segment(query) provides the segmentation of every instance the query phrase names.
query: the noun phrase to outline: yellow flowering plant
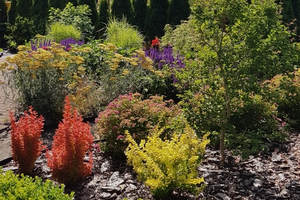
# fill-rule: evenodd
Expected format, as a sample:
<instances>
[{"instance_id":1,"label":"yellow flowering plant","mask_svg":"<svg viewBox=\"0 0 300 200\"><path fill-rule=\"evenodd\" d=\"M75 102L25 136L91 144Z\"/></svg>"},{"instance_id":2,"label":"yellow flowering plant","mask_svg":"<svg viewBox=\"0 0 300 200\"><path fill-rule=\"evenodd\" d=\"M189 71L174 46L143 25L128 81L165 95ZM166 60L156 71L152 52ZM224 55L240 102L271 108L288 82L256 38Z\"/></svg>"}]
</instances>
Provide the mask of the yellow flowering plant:
<instances>
[{"instance_id":1,"label":"yellow flowering plant","mask_svg":"<svg viewBox=\"0 0 300 200\"><path fill-rule=\"evenodd\" d=\"M61 120L64 99L67 94L77 91L71 89L70 85L75 85L82 82L82 78L85 70L82 66L84 60L82 57L73 54L64 50L64 47L57 43L53 43L45 49L40 48L35 51L31 51L30 47L22 46L18 47L18 53L12 57L7 57L5 62L0 64L0 68L8 82L9 85L13 90L16 95L16 99L20 106L20 110L24 110L29 106L33 106L37 112L45 117L47 124L47 120Z\"/></svg>"},{"instance_id":2,"label":"yellow flowering plant","mask_svg":"<svg viewBox=\"0 0 300 200\"><path fill-rule=\"evenodd\" d=\"M207 138L208 133L204 135L202 139L199 139L192 128L187 123L184 132L175 130L171 139L169 140L163 140L160 136L163 132L165 128L159 129L158 125L152 133L148 136L146 140L141 140L140 144L137 144L136 142L128 131L126 131L126 139L129 143L125 153L129 165L132 165L137 174L139 180L143 182L150 187L152 193L157 197L169 197L172 192L177 189L188 191L197 195L205 188L204 179L198 177L197 167L199 166L205 152L205 148L209 141Z\"/></svg>"}]
</instances>

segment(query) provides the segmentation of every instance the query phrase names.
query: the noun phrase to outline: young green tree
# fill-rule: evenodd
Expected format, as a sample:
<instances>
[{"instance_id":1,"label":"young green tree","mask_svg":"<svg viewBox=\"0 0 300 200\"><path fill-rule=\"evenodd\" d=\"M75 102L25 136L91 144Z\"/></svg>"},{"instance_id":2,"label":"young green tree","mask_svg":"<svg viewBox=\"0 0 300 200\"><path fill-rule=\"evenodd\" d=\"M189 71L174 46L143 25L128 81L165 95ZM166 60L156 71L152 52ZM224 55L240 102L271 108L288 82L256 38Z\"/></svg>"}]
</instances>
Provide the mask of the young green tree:
<instances>
[{"instance_id":1,"label":"young green tree","mask_svg":"<svg viewBox=\"0 0 300 200\"><path fill-rule=\"evenodd\" d=\"M234 0L202 0L195 3L192 10L194 19L196 24L196 30L199 35L199 49L197 55L200 61L197 66L201 73L193 73L198 75L198 79L195 79L195 85L202 87L209 87L212 91L210 94L212 99L220 102L220 105L212 108L216 110L219 119L217 124L220 128L220 146L221 164L224 165L225 157L224 153L226 132L229 131L232 108L231 107L232 99L240 97L238 91L253 92L259 92L259 82L272 77L277 74L293 71L298 57L296 53L295 45L290 42L291 35L285 26L281 22L280 7L273 1L252 0L250 6L246 1Z\"/></svg>"},{"instance_id":2,"label":"young green tree","mask_svg":"<svg viewBox=\"0 0 300 200\"><path fill-rule=\"evenodd\" d=\"M99 4L99 10L98 25L96 30L96 34L98 38L104 39L104 33L106 32L106 28L108 23L109 15L109 5L107 0L101 0Z\"/></svg>"},{"instance_id":3,"label":"young green tree","mask_svg":"<svg viewBox=\"0 0 300 200\"><path fill-rule=\"evenodd\" d=\"M31 8L31 18L33 21L35 34L45 35L46 31L46 24L48 17L48 0L35 0Z\"/></svg>"},{"instance_id":4,"label":"young green tree","mask_svg":"<svg viewBox=\"0 0 300 200\"><path fill-rule=\"evenodd\" d=\"M137 26L139 30L139 31L144 32L145 28L145 22L147 11L147 0L133 0L133 10L134 8L132 19L132 24Z\"/></svg>"},{"instance_id":5,"label":"young green tree","mask_svg":"<svg viewBox=\"0 0 300 200\"><path fill-rule=\"evenodd\" d=\"M131 19L132 9L131 1L129 0L113 0L111 7L111 12L112 16L116 17L118 19L122 19L124 16L127 19Z\"/></svg>"},{"instance_id":6,"label":"young green tree","mask_svg":"<svg viewBox=\"0 0 300 200\"><path fill-rule=\"evenodd\" d=\"M79 0L79 5L88 5L91 11L91 15L90 17L92 22L95 27L97 23L97 21L98 15L96 1L94 0Z\"/></svg>"},{"instance_id":7,"label":"young green tree","mask_svg":"<svg viewBox=\"0 0 300 200\"><path fill-rule=\"evenodd\" d=\"M188 0L171 0L169 6L167 13L167 23L172 25L176 25L180 24L180 21L183 20L187 20L190 14L190 6Z\"/></svg>"},{"instance_id":8,"label":"young green tree","mask_svg":"<svg viewBox=\"0 0 300 200\"><path fill-rule=\"evenodd\" d=\"M161 37L164 33L164 27L167 22L167 14L168 4L168 0L150 0L150 6L147 12L147 14L145 22L145 28L147 37L149 37L149 39L154 39L155 36Z\"/></svg>"},{"instance_id":9,"label":"young green tree","mask_svg":"<svg viewBox=\"0 0 300 200\"><path fill-rule=\"evenodd\" d=\"M30 12L32 4L32 0L18 0L17 9L17 15L21 15L19 16L26 18L31 19L31 15Z\"/></svg>"},{"instance_id":10,"label":"young green tree","mask_svg":"<svg viewBox=\"0 0 300 200\"><path fill-rule=\"evenodd\" d=\"M16 16L17 4L17 0L11 0L11 4L8 14L8 20L11 25L14 24Z\"/></svg>"}]
</instances>

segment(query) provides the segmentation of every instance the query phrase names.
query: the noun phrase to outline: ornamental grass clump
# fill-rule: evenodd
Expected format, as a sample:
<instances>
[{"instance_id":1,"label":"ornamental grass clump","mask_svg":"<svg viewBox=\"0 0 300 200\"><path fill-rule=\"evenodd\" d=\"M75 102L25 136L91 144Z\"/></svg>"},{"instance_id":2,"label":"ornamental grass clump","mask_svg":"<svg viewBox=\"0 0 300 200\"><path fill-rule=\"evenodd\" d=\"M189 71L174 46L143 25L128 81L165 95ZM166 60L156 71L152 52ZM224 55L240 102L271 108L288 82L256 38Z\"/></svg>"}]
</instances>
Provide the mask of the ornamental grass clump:
<instances>
[{"instance_id":1,"label":"ornamental grass clump","mask_svg":"<svg viewBox=\"0 0 300 200\"><path fill-rule=\"evenodd\" d=\"M132 165L137 174L139 181L145 182L146 185L150 187L151 191L155 196L160 198L165 197L170 197L173 191L177 189L188 191L198 195L203 190L205 186L203 178L199 178L198 175L197 168L202 161L206 145L210 142L207 138L208 134L204 135L202 140L198 138L192 128L186 125L183 134L181 130L175 130L170 140L162 140L160 136L164 131L165 127L159 130L158 126L154 130L147 138L147 140L141 140L140 145L135 141L130 133L126 130L126 139L129 143L128 147L125 152L128 160L128 164Z\"/></svg>"},{"instance_id":2,"label":"ornamental grass clump","mask_svg":"<svg viewBox=\"0 0 300 200\"><path fill-rule=\"evenodd\" d=\"M138 93L131 94L121 95L109 104L104 111L100 112L98 118L96 119L97 129L97 134L106 141L101 147L105 152L109 152L120 156L124 155L124 151L128 144L124 139L125 135L125 130L128 130L134 139L138 142L142 139L146 139L151 131L158 123L163 126L168 126L162 135L165 139L170 138L170 134L175 128L179 129L183 127L184 124L182 123L183 117L180 107L176 105L174 105L172 100L164 101L162 96L153 96L148 99L142 100L142 95Z\"/></svg>"},{"instance_id":3,"label":"ornamental grass clump","mask_svg":"<svg viewBox=\"0 0 300 200\"><path fill-rule=\"evenodd\" d=\"M93 141L93 137L90 132L90 126L86 123L84 123L82 118L77 112L76 108L72 109L68 95L65 99L65 110L63 116L63 120L56 131L53 139L52 148L51 152L47 152L47 162L48 166L52 171L53 178L54 178L60 182L66 183L70 183L91 174L92 164L93 162L91 149ZM86 153L90 157L86 163L85 159Z\"/></svg>"},{"instance_id":4,"label":"ornamental grass clump","mask_svg":"<svg viewBox=\"0 0 300 200\"><path fill-rule=\"evenodd\" d=\"M10 129L11 137L11 141L12 155L13 159L18 165L20 172L27 174L31 174L34 167L34 163L39 156L44 146L42 146L42 142L40 139L44 124L44 120L42 116L38 116L37 112L33 110L30 106L28 111L24 111L24 116L21 116L18 122L11 111L10 114L11 131Z\"/></svg>"}]
</instances>

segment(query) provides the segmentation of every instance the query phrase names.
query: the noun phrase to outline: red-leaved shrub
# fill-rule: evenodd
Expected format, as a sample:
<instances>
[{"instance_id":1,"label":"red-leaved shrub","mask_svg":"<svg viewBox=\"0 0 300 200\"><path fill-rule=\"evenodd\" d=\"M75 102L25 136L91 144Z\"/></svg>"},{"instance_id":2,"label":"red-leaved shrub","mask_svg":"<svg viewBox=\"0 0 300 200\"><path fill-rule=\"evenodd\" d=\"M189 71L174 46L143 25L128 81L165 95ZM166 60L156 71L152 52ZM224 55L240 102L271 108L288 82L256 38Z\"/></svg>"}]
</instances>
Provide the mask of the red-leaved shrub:
<instances>
[{"instance_id":1,"label":"red-leaved shrub","mask_svg":"<svg viewBox=\"0 0 300 200\"><path fill-rule=\"evenodd\" d=\"M11 144L12 151L12 155L13 159L18 165L20 171L25 174L31 174L34 167L35 162L44 147L40 139L44 124L44 120L42 116L38 117L37 112L30 106L28 111L29 112L25 111L23 116L17 121L12 112L10 112L11 134L11 138L12 146Z\"/></svg>"},{"instance_id":2,"label":"red-leaved shrub","mask_svg":"<svg viewBox=\"0 0 300 200\"><path fill-rule=\"evenodd\" d=\"M56 131L53 139L52 148L51 152L47 152L47 162L48 166L52 171L53 178L63 183L69 183L78 179L86 176L91 173L92 165L92 152L88 150L92 147L93 137L90 132L90 126L86 123L83 122L82 116L78 115L76 107L72 110L68 95L65 99L65 108L63 116L63 120ZM87 163L84 159L87 153L89 153L89 160Z\"/></svg>"}]
</instances>

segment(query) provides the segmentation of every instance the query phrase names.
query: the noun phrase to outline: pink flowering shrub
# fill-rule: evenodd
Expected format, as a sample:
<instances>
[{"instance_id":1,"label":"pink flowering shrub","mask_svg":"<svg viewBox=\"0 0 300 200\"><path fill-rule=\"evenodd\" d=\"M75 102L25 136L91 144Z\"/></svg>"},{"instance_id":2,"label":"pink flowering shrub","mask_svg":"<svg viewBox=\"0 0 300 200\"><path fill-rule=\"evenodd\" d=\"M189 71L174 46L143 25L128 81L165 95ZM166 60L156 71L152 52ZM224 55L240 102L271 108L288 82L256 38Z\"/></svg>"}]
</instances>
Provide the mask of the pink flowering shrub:
<instances>
[{"instance_id":1,"label":"pink flowering shrub","mask_svg":"<svg viewBox=\"0 0 300 200\"><path fill-rule=\"evenodd\" d=\"M17 122L12 112L10 112L11 133L11 137L12 145L11 144L12 152L12 156L14 160L18 165L21 172L27 174L31 174L34 167L34 163L39 156L44 146L42 146L42 142L40 139L44 124L44 120L42 116L38 117L37 112L30 106L28 111L25 111L23 116Z\"/></svg>"},{"instance_id":2,"label":"pink flowering shrub","mask_svg":"<svg viewBox=\"0 0 300 200\"><path fill-rule=\"evenodd\" d=\"M63 122L60 123L58 128L55 133L51 152L47 152L47 163L52 172L53 177L59 181L64 183L68 183L84 177L91 174L92 165L93 161L92 156L92 152L89 150L92 148L93 138L92 134L90 132L90 126L86 123L84 123L82 118L77 112L76 108L72 109L68 96L67 96L65 100L65 110L63 116ZM88 162L85 162L84 159L87 153L89 154L89 158Z\"/></svg>"},{"instance_id":3,"label":"pink flowering shrub","mask_svg":"<svg viewBox=\"0 0 300 200\"><path fill-rule=\"evenodd\" d=\"M166 126L167 128L162 136L164 138L170 138L171 130L180 128L185 126L182 119L183 115L180 106L174 105L172 100L164 101L162 96L152 96L148 99L142 100L142 95L138 93L133 94L129 94L121 95L109 104L104 111L100 112L96 120L97 128L97 132L102 140L103 139L107 142L101 146L102 150L118 155L124 155L124 151L128 145L125 141L125 130L128 130L134 139L139 143L141 139L146 139L149 133L159 122L161 126Z\"/></svg>"}]
</instances>

